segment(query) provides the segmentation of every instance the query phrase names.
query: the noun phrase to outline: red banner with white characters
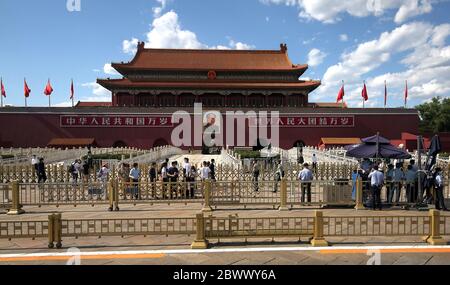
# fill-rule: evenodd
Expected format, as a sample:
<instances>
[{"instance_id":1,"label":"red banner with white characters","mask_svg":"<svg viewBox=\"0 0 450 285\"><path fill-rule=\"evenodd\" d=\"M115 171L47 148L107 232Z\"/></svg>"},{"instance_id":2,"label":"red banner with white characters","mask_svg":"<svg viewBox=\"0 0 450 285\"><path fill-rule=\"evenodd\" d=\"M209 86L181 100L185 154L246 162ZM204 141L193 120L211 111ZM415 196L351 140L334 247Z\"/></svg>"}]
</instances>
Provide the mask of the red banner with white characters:
<instances>
[{"instance_id":1,"label":"red banner with white characters","mask_svg":"<svg viewBox=\"0 0 450 285\"><path fill-rule=\"evenodd\" d=\"M284 128L290 127L295 128L322 127L355 127L355 116L327 116L297 116L281 117L277 120L273 118L254 118L250 119L250 126L254 127L258 125L262 126L267 125L276 124L278 121L279 127Z\"/></svg>"},{"instance_id":2,"label":"red banner with white characters","mask_svg":"<svg viewBox=\"0 0 450 285\"><path fill-rule=\"evenodd\" d=\"M83 128L106 127L116 127L121 128L134 127L132 128L141 127L174 127L171 116L165 115L135 116L137 115L128 116L124 115L100 115L102 116L94 115L72 115L65 115L60 117L61 127L74 127Z\"/></svg>"},{"instance_id":3,"label":"red banner with white characters","mask_svg":"<svg viewBox=\"0 0 450 285\"><path fill-rule=\"evenodd\" d=\"M64 115L60 117L61 127L85 128L104 127L128 128L147 127L174 127L171 115L157 115L156 114L143 116L131 115ZM278 119L267 117L252 117L248 118L248 123L250 127L263 126L269 126L278 123L280 128L308 128L329 127L334 128L355 127L355 116L314 116L283 116Z\"/></svg>"}]
</instances>

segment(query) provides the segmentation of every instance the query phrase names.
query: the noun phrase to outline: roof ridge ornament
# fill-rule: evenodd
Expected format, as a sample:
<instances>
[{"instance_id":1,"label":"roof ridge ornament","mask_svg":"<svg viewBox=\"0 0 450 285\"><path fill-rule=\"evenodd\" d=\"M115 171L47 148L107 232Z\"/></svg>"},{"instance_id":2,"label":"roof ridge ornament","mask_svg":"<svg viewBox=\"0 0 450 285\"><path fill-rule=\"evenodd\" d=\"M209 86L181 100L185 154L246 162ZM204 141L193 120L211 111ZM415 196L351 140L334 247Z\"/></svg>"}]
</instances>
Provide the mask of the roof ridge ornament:
<instances>
[{"instance_id":1,"label":"roof ridge ornament","mask_svg":"<svg viewBox=\"0 0 450 285\"><path fill-rule=\"evenodd\" d=\"M143 50L145 47L145 42L141 41L143 42L138 42L137 48L139 49L137 50Z\"/></svg>"},{"instance_id":2,"label":"roof ridge ornament","mask_svg":"<svg viewBox=\"0 0 450 285\"><path fill-rule=\"evenodd\" d=\"M286 53L288 49L287 46L287 44L285 43L281 43L280 45L280 49L282 53Z\"/></svg>"}]
</instances>

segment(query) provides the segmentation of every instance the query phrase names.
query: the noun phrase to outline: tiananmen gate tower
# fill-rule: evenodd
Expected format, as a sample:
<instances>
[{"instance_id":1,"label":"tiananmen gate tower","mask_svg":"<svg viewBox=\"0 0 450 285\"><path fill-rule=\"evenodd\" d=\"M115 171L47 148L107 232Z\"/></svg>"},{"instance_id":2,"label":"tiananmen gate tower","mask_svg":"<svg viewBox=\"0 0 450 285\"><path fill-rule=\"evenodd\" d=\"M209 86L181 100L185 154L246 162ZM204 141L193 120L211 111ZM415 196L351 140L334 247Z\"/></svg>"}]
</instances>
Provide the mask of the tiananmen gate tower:
<instances>
[{"instance_id":1,"label":"tiananmen gate tower","mask_svg":"<svg viewBox=\"0 0 450 285\"><path fill-rule=\"evenodd\" d=\"M143 43L139 43L136 55L132 61L111 64L124 77L120 79L97 79L98 84L111 91L112 98L110 103L81 102L73 108L19 107L5 107L0 110L0 147L44 147L56 139L72 140L93 139L98 147L127 146L148 149L152 147L171 144L171 134L176 125L172 121L172 113L183 110L193 115L194 103L202 103L205 114L212 111L224 112L229 111L278 111L280 115L280 148L289 149L300 143L317 146L323 138L360 138L373 135L378 132L392 140L400 139L402 133L418 134L419 118L418 112L413 109L349 108L333 103L309 103L309 94L319 87L322 82L300 79L309 66L302 64L294 64L289 60L287 45L281 44L279 50L196 50L174 49L146 49ZM330 101L334 100L336 94L330 94ZM253 142L245 142L249 147Z\"/></svg>"}]
</instances>

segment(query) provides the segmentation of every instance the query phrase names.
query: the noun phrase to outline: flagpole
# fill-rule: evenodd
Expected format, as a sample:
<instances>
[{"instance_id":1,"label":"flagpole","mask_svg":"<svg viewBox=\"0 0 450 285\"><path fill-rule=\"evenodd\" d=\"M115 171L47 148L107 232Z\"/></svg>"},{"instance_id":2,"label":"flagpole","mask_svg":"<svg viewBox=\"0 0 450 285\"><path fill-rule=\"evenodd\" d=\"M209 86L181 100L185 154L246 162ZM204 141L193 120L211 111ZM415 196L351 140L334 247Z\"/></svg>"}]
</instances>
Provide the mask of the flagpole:
<instances>
[{"instance_id":1,"label":"flagpole","mask_svg":"<svg viewBox=\"0 0 450 285\"><path fill-rule=\"evenodd\" d=\"M363 100L363 109L365 109L365 98L364 97L362 99ZM365 81L363 81L363 83L364 85L363 88L365 87ZM364 90L364 89L363 90Z\"/></svg>"},{"instance_id":2,"label":"flagpole","mask_svg":"<svg viewBox=\"0 0 450 285\"><path fill-rule=\"evenodd\" d=\"M3 107L3 92L2 91L4 90L0 90L1 104L2 109ZM0 80L1 84L0 82L1 87L0 88L3 87L3 82L1 77Z\"/></svg>"},{"instance_id":3,"label":"flagpole","mask_svg":"<svg viewBox=\"0 0 450 285\"><path fill-rule=\"evenodd\" d=\"M71 96L72 104L72 108L74 108L74 95L72 89L73 91L73 79L71 79Z\"/></svg>"},{"instance_id":4,"label":"flagpole","mask_svg":"<svg viewBox=\"0 0 450 285\"><path fill-rule=\"evenodd\" d=\"M345 94L342 99L342 106L343 110L345 107L345 101L344 103ZM343 79L342 81L342 85L345 91L345 83Z\"/></svg>"},{"instance_id":5,"label":"flagpole","mask_svg":"<svg viewBox=\"0 0 450 285\"><path fill-rule=\"evenodd\" d=\"M407 98L408 86L408 82L406 79L406 83L405 96L404 94L405 98L405 103L404 107L406 110L407 106Z\"/></svg>"},{"instance_id":6,"label":"flagpole","mask_svg":"<svg viewBox=\"0 0 450 285\"><path fill-rule=\"evenodd\" d=\"M385 85L385 92L384 105L384 109L386 109L387 105L387 84L386 80L384 81Z\"/></svg>"},{"instance_id":7,"label":"flagpole","mask_svg":"<svg viewBox=\"0 0 450 285\"><path fill-rule=\"evenodd\" d=\"M27 98L26 94L24 94L25 98L25 107L27 107ZM24 78L24 85L26 82L26 78Z\"/></svg>"}]
</instances>

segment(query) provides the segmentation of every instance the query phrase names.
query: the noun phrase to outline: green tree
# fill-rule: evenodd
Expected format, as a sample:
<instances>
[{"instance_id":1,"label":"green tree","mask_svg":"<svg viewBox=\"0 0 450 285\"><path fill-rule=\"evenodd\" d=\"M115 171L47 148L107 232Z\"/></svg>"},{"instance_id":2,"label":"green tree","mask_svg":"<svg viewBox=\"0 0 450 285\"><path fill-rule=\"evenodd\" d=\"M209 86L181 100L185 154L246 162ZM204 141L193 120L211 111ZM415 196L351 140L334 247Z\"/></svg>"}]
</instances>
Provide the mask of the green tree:
<instances>
[{"instance_id":1,"label":"green tree","mask_svg":"<svg viewBox=\"0 0 450 285\"><path fill-rule=\"evenodd\" d=\"M419 112L421 117L420 130L422 132L434 133L441 132L450 132L450 98L445 98L435 97L430 102L426 103L416 106L416 108Z\"/></svg>"}]
</instances>

